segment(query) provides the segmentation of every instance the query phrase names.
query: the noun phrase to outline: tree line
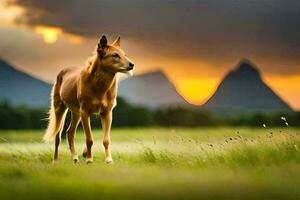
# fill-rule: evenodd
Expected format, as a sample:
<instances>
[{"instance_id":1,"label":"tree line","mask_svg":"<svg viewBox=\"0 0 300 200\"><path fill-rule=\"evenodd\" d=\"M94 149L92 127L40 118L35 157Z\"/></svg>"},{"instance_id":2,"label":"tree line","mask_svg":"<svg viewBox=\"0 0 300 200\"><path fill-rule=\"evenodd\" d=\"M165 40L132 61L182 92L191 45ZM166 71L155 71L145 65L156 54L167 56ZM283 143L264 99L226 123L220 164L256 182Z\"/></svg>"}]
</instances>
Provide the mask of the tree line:
<instances>
[{"instance_id":1,"label":"tree line","mask_svg":"<svg viewBox=\"0 0 300 200\"><path fill-rule=\"evenodd\" d=\"M290 126L300 126L300 113L289 114L275 113L271 115L268 115L260 113L244 116L238 116L233 118L217 117L213 115L208 111L182 108L164 108L155 110L151 110L142 106L133 106L121 98L118 98L118 104L113 113L113 127L136 127L159 126L163 126L167 127L172 126L193 127L208 126L263 126L264 123L267 126L284 126L287 124L281 119L283 115L287 120ZM0 129L44 129L47 125L47 116L48 108L31 108L20 106L17 107L12 105L9 102L5 101L0 103ZM92 126L95 128L100 127L100 117L94 114L91 119ZM66 120L65 126L69 125L70 116L68 113Z\"/></svg>"}]
</instances>

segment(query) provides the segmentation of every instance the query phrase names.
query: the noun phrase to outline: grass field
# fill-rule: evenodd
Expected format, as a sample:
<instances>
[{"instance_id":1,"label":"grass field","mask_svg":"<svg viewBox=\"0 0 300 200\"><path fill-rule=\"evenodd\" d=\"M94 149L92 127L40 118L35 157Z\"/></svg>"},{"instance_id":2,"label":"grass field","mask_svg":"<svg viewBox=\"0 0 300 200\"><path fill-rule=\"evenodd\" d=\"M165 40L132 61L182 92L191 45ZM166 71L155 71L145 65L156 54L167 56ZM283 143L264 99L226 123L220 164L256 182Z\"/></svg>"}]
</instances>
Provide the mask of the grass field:
<instances>
[{"instance_id":1,"label":"grass field","mask_svg":"<svg viewBox=\"0 0 300 200\"><path fill-rule=\"evenodd\" d=\"M53 149L53 144L41 144L42 131L0 131L0 199L141 199L271 199L300 199L300 129L282 128L269 129L265 128L252 129L248 128L222 128L172 129L150 128L148 129L113 129L112 134L112 151L114 163L109 165L104 163L104 154L101 142L102 134L100 130L94 131L95 140L93 148L94 160L93 165L86 165L83 157L80 157L80 164L73 164L71 159L66 140L62 141L60 148L60 162L54 166L51 161ZM77 146L78 152L82 151L84 144L84 138L81 130L77 135Z\"/></svg>"}]
</instances>

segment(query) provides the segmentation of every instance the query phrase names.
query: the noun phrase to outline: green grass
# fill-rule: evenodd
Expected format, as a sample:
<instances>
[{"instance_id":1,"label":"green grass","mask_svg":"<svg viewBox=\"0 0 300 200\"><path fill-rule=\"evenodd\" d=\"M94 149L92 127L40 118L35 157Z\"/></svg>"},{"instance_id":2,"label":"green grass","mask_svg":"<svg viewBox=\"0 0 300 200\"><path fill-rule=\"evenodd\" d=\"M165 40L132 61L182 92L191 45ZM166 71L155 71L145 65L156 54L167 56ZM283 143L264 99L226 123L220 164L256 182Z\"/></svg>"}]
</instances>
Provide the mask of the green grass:
<instances>
[{"instance_id":1,"label":"green grass","mask_svg":"<svg viewBox=\"0 0 300 200\"><path fill-rule=\"evenodd\" d=\"M64 139L60 148L60 162L54 166L51 161L54 145L41 143L42 131L0 131L0 199L140 199L279 199L300 199L300 129L281 128L271 129L226 128L168 129L157 128L141 129L113 129L112 134L112 151L114 163L110 165L104 164L104 150L101 143L102 132L98 130L94 131L95 140L93 148L94 160L93 165L86 165L83 157L80 157L80 164L72 164L67 143ZM84 146L84 136L80 130L77 135L77 149L80 154Z\"/></svg>"}]
</instances>

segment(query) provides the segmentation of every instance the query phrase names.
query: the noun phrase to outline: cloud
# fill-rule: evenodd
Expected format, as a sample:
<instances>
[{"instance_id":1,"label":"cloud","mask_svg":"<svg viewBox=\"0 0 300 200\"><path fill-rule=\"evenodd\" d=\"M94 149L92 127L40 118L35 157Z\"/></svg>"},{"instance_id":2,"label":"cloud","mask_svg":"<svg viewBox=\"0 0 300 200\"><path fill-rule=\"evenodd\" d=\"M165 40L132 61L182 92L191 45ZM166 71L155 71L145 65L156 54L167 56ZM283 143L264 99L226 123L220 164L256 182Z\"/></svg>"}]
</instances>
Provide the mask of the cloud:
<instances>
[{"instance_id":1,"label":"cloud","mask_svg":"<svg viewBox=\"0 0 300 200\"><path fill-rule=\"evenodd\" d=\"M244 57L252 58L271 67L267 69L270 73L279 71L283 73L300 73L300 43L299 14L300 4L299 0L271 0L253 0L249 1L235 0L167 0L163 1L157 0L132 0L128 1L122 0L68 0L64 1L56 0L6 0L6 7L15 6L22 7L24 11L23 15L15 18L15 23L33 27L39 26L60 27L63 31L71 34L89 38L99 37L104 33L115 36L119 34L126 38L134 40L146 52L158 55L162 57L180 57L184 59L199 59L217 66Z\"/></svg>"}]
</instances>

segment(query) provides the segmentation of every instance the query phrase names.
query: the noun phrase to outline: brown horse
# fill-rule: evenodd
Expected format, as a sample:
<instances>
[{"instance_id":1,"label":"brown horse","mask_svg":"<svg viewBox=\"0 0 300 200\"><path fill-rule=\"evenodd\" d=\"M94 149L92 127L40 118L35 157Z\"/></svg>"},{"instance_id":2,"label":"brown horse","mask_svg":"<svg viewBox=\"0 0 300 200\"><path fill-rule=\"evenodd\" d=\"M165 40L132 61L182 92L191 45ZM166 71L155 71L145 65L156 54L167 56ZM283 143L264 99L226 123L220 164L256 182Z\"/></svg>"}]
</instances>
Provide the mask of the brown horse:
<instances>
[{"instance_id":1,"label":"brown horse","mask_svg":"<svg viewBox=\"0 0 300 200\"><path fill-rule=\"evenodd\" d=\"M71 121L67 133L68 140L72 158L74 162L78 162L78 156L75 147L75 135L80 119L82 123L86 137L86 146L83 153L87 163L92 163L93 159L91 150L93 143L93 138L90 123L90 115L94 113L100 113L101 117L101 122L104 133L103 140L103 144L105 148L105 161L108 163L112 162L110 147L110 134L112 119L112 110L116 104L117 88L117 84L116 73L121 72L126 73L133 69L134 64L129 60L120 46L120 36L110 45L107 42L107 38L103 35L98 45L96 54L88 60L87 66L83 68L73 69L69 68L63 70L58 74L56 82L53 87L51 97L51 107L49 113L49 122L48 127L44 136L44 141L55 140L54 162L58 161L58 149L61 138L61 134L63 127L67 110L71 111Z\"/></svg>"}]
</instances>

